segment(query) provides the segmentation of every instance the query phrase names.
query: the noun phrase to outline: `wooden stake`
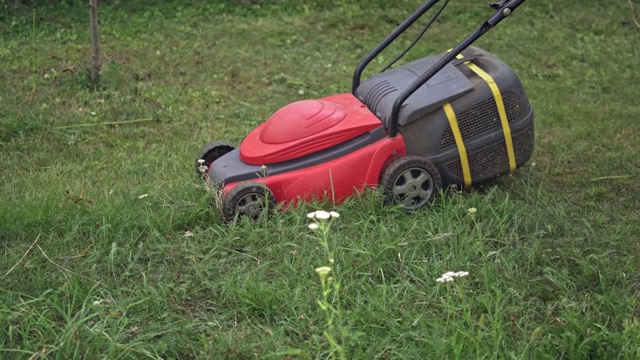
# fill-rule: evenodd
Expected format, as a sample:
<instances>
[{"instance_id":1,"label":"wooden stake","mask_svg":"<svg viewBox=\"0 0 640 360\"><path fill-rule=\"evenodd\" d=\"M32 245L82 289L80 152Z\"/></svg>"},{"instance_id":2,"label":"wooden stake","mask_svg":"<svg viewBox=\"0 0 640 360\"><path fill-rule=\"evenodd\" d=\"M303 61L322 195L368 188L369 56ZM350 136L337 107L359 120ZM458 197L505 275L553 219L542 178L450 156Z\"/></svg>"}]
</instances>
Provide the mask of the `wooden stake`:
<instances>
[{"instance_id":1,"label":"wooden stake","mask_svg":"<svg viewBox=\"0 0 640 360\"><path fill-rule=\"evenodd\" d=\"M91 42L92 40L92 58L91 81L94 86L97 86L100 80L100 71L101 65L100 54L99 31L97 15L98 0L89 0L90 14Z\"/></svg>"}]
</instances>

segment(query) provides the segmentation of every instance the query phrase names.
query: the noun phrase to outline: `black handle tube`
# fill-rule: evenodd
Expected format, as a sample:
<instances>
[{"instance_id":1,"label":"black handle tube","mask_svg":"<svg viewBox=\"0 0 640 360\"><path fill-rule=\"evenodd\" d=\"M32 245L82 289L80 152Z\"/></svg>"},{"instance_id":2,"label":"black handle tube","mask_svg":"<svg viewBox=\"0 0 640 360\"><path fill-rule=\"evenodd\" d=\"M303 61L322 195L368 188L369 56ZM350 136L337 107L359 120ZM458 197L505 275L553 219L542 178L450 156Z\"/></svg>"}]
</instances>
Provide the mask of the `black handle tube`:
<instances>
[{"instance_id":1,"label":"black handle tube","mask_svg":"<svg viewBox=\"0 0 640 360\"><path fill-rule=\"evenodd\" d=\"M501 21L526 0L512 0L507 2L491 16L471 34L440 59L430 68L399 95L393 106L390 120L389 137L395 137L398 132L398 119L400 110L405 101L416 91L459 54L484 34Z\"/></svg>"},{"instance_id":2,"label":"black handle tube","mask_svg":"<svg viewBox=\"0 0 640 360\"><path fill-rule=\"evenodd\" d=\"M418 9L399 25L380 43L368 54L363 58L356 68L353 76L352 89L352 94L354 95L360 83L362 73L367 65L381 52L400 35L434 5L441 0L428 0Z\"/></svg>"}]
</instances>

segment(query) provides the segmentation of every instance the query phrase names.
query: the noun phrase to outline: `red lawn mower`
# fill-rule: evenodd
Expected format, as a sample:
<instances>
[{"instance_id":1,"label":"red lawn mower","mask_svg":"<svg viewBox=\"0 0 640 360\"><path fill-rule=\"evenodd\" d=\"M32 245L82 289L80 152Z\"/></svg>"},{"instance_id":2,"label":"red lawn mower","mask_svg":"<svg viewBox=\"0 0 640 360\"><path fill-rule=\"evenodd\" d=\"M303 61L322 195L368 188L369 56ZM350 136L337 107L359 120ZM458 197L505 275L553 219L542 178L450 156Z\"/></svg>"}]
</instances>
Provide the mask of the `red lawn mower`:
<instances>
[{"instance_id":1,"label":"red lawn mower","mask_svg":"<svg viewBox=\"0 0 640 360\"><path fill-rule=\"evenodd\" d=\"M205 147L196 159L196 172L205 177L221 190L223 215L228 221L240 215L256 218L267 209L273 209L277 204L294 205L298 202L326 198L337 204L365 188L382 187L387 200L400 204L405 210L416 210L433 202L442 187L452 185L467 187L488 181L524 165L532 155L534 143L533 112L519 78L510 67L495 56L471 44L510 14L526 0L504 0L489 4L495 12L472 33L451 50L390 69L424 34L448 4L446 0L415 40L406 50L379 73L361 83L362 72L370 62L439 0L428 0L404 21L359 63L354 73L351 93L339 94L318 99L297 101L280 109L245 138L238 149L226 142L213 142Z\"/></svg>"}]
</instances>

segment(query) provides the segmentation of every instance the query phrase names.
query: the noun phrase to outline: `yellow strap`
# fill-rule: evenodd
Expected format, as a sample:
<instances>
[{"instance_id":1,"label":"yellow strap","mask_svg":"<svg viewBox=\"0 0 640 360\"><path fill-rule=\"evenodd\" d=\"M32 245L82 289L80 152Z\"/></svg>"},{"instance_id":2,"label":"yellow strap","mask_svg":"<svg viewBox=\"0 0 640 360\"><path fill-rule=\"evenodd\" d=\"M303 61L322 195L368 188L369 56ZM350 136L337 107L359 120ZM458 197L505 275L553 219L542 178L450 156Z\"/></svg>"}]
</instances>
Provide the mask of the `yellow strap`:
<instances>
[{"instance_id":1,"label":"yellow strap","mask_svg":"<svg viewBox=\"0 0 640 360\"><path fill-rule=\"evenodd\" d=\"M470 61L466 61L465 63L468 67L485 81L490 88L493 94L497 107L504 134L510 169L510 171L515 171L516 165L512 137L503 100L500 90L494 80L490 75L475 64Z\"/></svg>"},{"instance_id":2,"label":"yellow strap","mask_svg":"<svg viewBox=\"0 0 640 360\"><path fill-rule=\"evenodd\" d=\"M461 166L462 167L463 179L465 187L470 187L472 183L471 174L466 150L462 136L458 124L457 118L455 113L450 103L446 103L442 106L448 119L455 141L459 153Z\"/></svg>"}]
</instances>

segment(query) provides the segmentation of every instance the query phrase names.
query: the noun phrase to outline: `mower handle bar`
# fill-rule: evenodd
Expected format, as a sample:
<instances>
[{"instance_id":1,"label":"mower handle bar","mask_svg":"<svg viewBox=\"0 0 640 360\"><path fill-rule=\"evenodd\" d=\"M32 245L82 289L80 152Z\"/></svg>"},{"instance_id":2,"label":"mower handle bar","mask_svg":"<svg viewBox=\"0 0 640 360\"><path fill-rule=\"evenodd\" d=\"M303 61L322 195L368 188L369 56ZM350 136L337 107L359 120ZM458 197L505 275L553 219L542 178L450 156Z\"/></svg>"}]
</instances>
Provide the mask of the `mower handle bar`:
<instances>
[{"instance_id":1,"label":"mower handle bar","mask_svg":"<svg viewBox=\"0 0 640 360\"><path fill-rule=\"evenodd\" d=\"M376 57L390 44L425 13L440 0L428 0L390 33L387 37L365 56L357 66L353 76L352 91L354 95L360 84L362 73L367 65Z\"/></svg>"},{"instance_id":2,"label":"mower handle bar","mask_svg":"<svg viewBox=\"0 0 640 360\"><path fill-rule=\"evenodd\" d=\"M497 11L488 18L471 34L442 57L437 62L400 94L394 103L391 114L389 132L389 137L395 137L398 132L398 118L400 110L405 101L416 91L463 51L488 31L513 12L516 8L522 4L526 0L502 0L498 3L491 3L491 7ZM403 22L359 63L354 74L352 93L355 94L360 82L361 75L366 65L427 11L440 0L428 0L408 18Z\"/></svg>"}]
</instances>

